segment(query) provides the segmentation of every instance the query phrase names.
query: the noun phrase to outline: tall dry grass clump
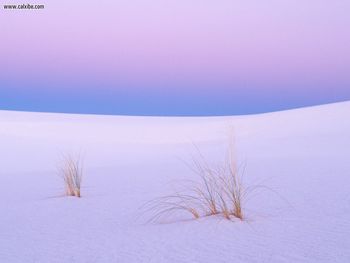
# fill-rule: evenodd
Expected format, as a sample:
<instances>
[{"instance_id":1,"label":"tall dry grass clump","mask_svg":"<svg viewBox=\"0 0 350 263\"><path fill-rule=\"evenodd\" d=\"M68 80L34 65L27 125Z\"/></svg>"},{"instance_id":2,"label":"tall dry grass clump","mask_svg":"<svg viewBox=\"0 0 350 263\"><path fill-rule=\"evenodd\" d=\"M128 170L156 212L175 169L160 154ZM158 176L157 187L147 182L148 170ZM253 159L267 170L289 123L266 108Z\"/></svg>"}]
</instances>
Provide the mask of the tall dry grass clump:
<instances>
[{"instance_id":1,"label":"tall dry grass clump","mask_svg":"<svg viewBox=\"0 0 350 263\"><path fill-rule=\"evenodd\" d=\"M67 197L68 196L72 196L81 197L81 188L83 172L83 164L80 156L76 157L75 157L71 155L67 155L63 157L63 158L59 168L59 172L64 182L65 189Z\"/></svg>"},{"instance_id":2,"label":"tall dry grass clump","mask_svg":"<svg viewBox=\"0 0 350 263\"><path fill-rule=\"evenodd\" d=\"M196 152L191 163L187 164L192 171L197 175L198 180L188 180L183 182L183 190L176 190L174 194L158 198L146 203L144 207L146 211L151 213L150 221L154 222L165 216L170 217L177 211L186 211L195 219L206 216L220 215L229 220L235 218L240 220L244 220L245 199L255 187L246 187L243 183L244 167L238 167L234 152L234 144L232 139L228 146L228 151L226 157L222 162L216 165L210 164L202 154L198 147L195 146Z\"/></svg>"}]
</instances>

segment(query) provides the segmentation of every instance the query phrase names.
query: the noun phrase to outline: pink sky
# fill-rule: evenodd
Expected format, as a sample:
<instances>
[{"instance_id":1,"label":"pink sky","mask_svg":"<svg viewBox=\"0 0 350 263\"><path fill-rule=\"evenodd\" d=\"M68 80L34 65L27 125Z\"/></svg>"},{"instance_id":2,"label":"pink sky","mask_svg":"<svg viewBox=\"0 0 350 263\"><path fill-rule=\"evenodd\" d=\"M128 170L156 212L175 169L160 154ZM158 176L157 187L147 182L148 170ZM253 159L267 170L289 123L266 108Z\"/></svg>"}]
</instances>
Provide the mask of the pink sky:
<instances>
[{"instance_id":1,"label":"pink sky","mask_svg":"<svg viewBox=\"0 0 350 263\"><path fill-rule=\"evenodd\" d=\"M265 89L266 92L308 90L303 96L311 96L320 91L325 91L332 87L348 98L350 62L350 1L325 1L319 0L299 1L285 0L249 1L209 1L203 0L171 1L167 0L141 1L84 1L41 1L45 6L44 10L0 10L1 52L0 70L4 81L0 89L33 90L46 90L51 82L60 83L59 90L114 89L133 89L146 92L160 90L169 85L181 91L190 90L193 94L204 89L215 90L225 96L229 93L251 91ZM14 3L19 4L15 1L7 1L6 4Z\"/></svg>"}]
</instances>

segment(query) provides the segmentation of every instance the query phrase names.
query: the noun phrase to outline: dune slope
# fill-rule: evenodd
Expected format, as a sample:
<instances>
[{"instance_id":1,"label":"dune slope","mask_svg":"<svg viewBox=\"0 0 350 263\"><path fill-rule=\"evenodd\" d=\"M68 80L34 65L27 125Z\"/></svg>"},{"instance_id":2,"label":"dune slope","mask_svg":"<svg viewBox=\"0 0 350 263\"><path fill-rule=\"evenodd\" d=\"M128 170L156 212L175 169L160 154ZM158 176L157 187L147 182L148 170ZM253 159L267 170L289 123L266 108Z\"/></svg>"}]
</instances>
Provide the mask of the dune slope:
<instances>
[{"instance_id":1,"label":"dune slope","mask_svg":"<svg viewBox=\"0 0 350 263\"><path fill-rule=\"evenodd\" d=\"M259 115L228 117L185 118L100 116L0 111L0 262L197 262L350 262L350 101L322 106ZM196 175L183 163L190 159L195 143L213 165L223 159L228 138L231 133L235 135L237 161L246 165L245 184L261 183L274 191L258 191L246 205L246 221L228 221L219 216L191 220L190 214L180 213L172 218L166 218L155 224L146 224L147 219L140 211L142 204L157 197L171 193L175 180L196 179ZM84 155L84 172L82 198L64 197L62 180L56 172L61 155L68 153Z\"/></svg>"}]
</instances>

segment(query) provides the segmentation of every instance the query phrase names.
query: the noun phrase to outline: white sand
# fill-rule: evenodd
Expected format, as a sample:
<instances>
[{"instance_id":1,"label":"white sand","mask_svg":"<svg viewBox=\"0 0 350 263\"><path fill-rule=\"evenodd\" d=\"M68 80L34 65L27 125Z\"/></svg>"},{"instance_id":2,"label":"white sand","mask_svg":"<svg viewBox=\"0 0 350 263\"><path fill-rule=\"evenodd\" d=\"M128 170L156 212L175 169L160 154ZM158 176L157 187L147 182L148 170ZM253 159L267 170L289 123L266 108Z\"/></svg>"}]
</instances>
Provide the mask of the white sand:
<instances>
[{"instance_id":1,"label":"white sand","mask_svg":"<svg viewBox=\"0 0 350 263\"><path fill-rule=\"evenodd\" d=\"M316 107L260 115L229 117L195 118L127 117L59 114L0 111L0 262L80 262L84 263L91 262L241 262L350 262L350 101ZM197 144L208 159L214 164L223 158L230 127L234 128L238 160L246 164L245 182L249 185L260 182L277 192L263 191L252 197L246 208L247 221L227 221L218 216L192 220L189 214L183 213L157 224L144 224L143 219L135 220L140 214L139 207L147 201L172 192L172 183L177 180L197 178L182 160L188 160L193 152L193 143ZM85 172L81 199L70 197L61 197L63 190L61 179L56 173L56 166L62 153L76 153L80 151L85 154Z\"/></svg>"}]
</instances>

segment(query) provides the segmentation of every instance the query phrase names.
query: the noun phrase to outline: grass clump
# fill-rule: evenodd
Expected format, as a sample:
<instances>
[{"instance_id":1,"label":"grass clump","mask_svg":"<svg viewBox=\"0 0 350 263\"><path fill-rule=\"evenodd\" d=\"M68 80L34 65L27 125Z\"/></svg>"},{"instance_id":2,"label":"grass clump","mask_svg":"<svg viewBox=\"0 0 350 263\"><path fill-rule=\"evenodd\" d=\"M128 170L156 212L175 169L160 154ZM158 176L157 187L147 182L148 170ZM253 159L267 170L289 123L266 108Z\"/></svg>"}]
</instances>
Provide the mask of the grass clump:
<instances>
[{"instance_id":1,"label":"grass clump","mask_svg":"<svg viewBox=\"0 0 350 263\"><path fill-rule=\"evenodd\" d=\"M151 217L150 221L157 221L161 218L167 216L171 216L177 211L184 211L191 214L192 218L196 219L207 216L220 215L226 219L231 220L235 218L240 220L244 220L245 199L255 187L246 187L243 183L243 177L245 170L237 166L236 158L233 153L233 144L229 144L227 157L218 165L210 165L196 146L197 153L188 166L198 176L196 180L190 180L184 181L184 188L180 191L175 191L174 194L158 198L146 203L145 207L147 212L151 212Z\"/></svg>"},{"instance_id":2,"label":"grass clump","mask_svg":"<svg viewBox=\"0 0 350 263\"><path fill-rule=\"evenodd\" d=\"M65 194L68 196L75 196L80 198L81 196L81 188L83 173L83 164L81 159L80 156L76 157L75 157L71 155L67 155L63 157L63 158L59 168L59 173L62 178L64 182L65 190Z\"/></svg>"}]
</instances>

